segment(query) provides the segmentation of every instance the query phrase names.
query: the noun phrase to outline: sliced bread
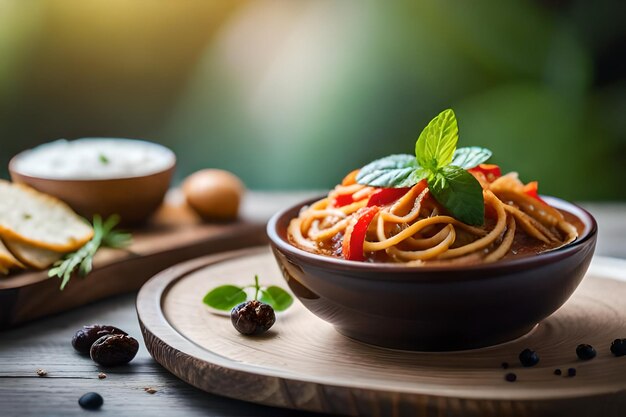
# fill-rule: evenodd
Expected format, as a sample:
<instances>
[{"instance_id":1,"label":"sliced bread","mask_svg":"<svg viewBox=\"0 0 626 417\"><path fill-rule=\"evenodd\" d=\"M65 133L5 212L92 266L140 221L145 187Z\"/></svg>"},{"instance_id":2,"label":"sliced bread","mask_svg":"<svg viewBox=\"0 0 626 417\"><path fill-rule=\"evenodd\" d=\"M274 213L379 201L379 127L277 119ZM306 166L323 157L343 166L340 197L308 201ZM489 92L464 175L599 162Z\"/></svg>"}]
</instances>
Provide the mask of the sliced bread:
<instances>
[{"instance_id":1,"label":"sliced bread","mask_svg":"<svg viewBox=\"0 0 626 417\"><path fill-rule=\"evenodd\" d=\"M6 247L0 239L0 273L7 275L11 269L17 268L22 269L26 267L17 259L13 255Z\"/></svg>"},{"instance_id":2,"label":"sliced bread","mask_svg":"<svg viewBox=\"0 0 626 417\"><path fill-rule=\"evenodd\" d=\"M56 198L35 190L25 185L12 183L0 179L0 236L6 240L21 242L39 248L62 253L76 250L90 240L93 235L93 229L86 221L73 212L69 206Z\"/></svg>"},{"instance_id":3,"label":"sliced bread","mask_svg":"<svg viewBox=\"0 0 626 417\"><path fill-rule=\"evenodd\" d=\"M4 242L6 246L15 257L28 266L35 269L45 269L49 267L63 256L63 253L33 246L32 245L15 240L5 238Z\"/></svg>"}]
</instances>

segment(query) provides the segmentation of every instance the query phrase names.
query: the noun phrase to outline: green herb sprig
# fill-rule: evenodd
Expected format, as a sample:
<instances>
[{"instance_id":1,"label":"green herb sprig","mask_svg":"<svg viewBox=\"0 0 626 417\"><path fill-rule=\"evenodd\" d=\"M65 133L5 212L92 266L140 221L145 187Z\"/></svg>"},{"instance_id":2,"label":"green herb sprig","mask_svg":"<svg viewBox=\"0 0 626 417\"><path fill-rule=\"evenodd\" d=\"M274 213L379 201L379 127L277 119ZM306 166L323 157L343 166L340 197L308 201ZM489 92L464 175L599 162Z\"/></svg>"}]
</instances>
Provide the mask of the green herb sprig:
<instances>
[{"instance_id":1,"label":"green herb sprig","mask_svg":"<svg viewBox=\"0 0 626 417\"><path fill-rule=\"evenodd\" d=\"M101 247L118 248L123 248L127 246L131 243L132 239L130 234L113 229L118 224L120 219L116 214L109 217L103 222L101 216L95 215L93 219L93 224L94 234L91 240L75 252L69 253L63 256L63 258L56 262L48 272L48 277L57 277L62 279L60 289L63 290L70 280L76 270L81 277L83 277L90 273L93 267L93 258L97 252Z\"/></svg>"},{"instance_id":2,"label":"green herb sprig","mask_svg":"<svg viewBox=\"0 0 626 417\"><path fill-rule=\"evenodd\" d=\"M240 303L251 300L258 300L271 306L277 312L283 311L290 307L293 302L293 298L288 292L277 286L270 286L266 287L260 286L258 275L255 275L253 285L245 286L241 287L233 285L225 285L219 286L213 289L206 294L203 299L203 303L212 308L223 311L228 311ZM248 289L252 291L245 291Z\"/></svg>"},{"instance_id":3,"label":"green herb sprig","mask_svg":"<svg viewBox=\"0 0 626 417\"><path fill-rule=\"evenodd\" d=\"M456 148L458 140L458 124L453 110L447 108L432 120L421 133L415 144L415 156L406 154L391 155L374 161L362 168L357 176L357 183L365 185L392 188L410 187L425 179L434 198L452 214L452 216L465 223L472 225L482 225L484 221L484 203L481 184L467 170L487 161L493 155L490 150L479 147Z\"/></svg>"}]
</instances>

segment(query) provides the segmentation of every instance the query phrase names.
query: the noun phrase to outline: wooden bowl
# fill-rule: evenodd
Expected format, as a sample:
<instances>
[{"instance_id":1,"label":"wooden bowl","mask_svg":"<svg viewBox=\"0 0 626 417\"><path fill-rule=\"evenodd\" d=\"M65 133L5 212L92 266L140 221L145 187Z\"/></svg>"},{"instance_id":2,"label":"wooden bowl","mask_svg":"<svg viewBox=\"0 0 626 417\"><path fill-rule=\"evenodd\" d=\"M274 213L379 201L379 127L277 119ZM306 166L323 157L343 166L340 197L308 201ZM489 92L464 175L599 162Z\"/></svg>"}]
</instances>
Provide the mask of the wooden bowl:
<instances>
[{"instance_id":1,"label":"wooden bowl","mask_svg":"<svg viewBox=\"0 0 626 417\"><path fill-rule=\"evenodd\" d=\"M351 261L310 253L293 246L287 239L287 228L291 219L297 216L302 207L316 200L311 200L279 212L270 219L267 229L273 251L285 280L304 306L319 317L333 324L340 333L362 342L390 348L429 351L459 350L483 347L509 341L526 334L565 303L577 287L586 272L595 248L597 233L597 222L588 212L576 205L555 198L545 197L547 202L557 208L574 214L583 222L584 230L576 241L556 250L536 255L479 265L407 267L400 264L376 264Z\"/></svg>"},{"instance_id":2,"label":"wooden bowl","mask_svg":"<svg viewBox=\"0 0 626 417\"><path fill-rule=\"evenodd\" d=\"M150 174L117 178L93 179L59 179L28 175L20 172L16 166L16 162L27 150L13 157L9 163L9 171L13 181L26 184L40 191L58 198L65 202L79 214L90 220L98 213L105 218L113 214L119 214L122 224L126 225L142 223L160 206L169 187L170 181L175 169L175 155L171 165L164 169Z\"/></svg>"}]
</instances>

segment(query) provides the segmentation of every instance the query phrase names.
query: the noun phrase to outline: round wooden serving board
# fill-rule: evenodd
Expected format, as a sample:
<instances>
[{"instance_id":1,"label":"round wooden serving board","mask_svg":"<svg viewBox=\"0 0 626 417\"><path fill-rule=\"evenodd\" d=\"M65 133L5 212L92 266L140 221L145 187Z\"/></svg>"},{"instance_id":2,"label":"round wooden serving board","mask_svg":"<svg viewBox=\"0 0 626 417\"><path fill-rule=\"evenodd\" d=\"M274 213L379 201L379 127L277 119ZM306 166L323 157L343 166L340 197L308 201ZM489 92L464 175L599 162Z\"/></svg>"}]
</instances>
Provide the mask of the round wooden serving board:
<instances>
[{"instance_id":1,"label":"round wooden serving board","mask_svg":"<svg viewBox=\"0 0 626 417\"><path fill-rule=\"evenodd\" d=\"M626 262L607 258L596 258L581 286L565 305L526 336L508 343L478 350L438 353L397 351L366 345L342 336L330 325L316 317L296 301L290 309L279 315L273 328L262 337L245 337L236 332L228 318L211 313L202 303L203 295L215 286L228 283L249 284L258 273L263 285L276 284L286 288L272 255L266 247L200 258L167 269L147 282L138 295L137 310L147 348L155 359L179 378L207 392L267 405L347 415L395 416L448 415L491 416L592 415L622 415L626 409L626 357L614 357L608 349L613 339L626 337ZM536 350L541 358L539 364L531 368L522 368L516 357L526 346ZM595 359L588 361L577 360L575 349L579 343L591 343L599 353ZM566 374L569 367L577 368L576 377L556 376L553 372L558 367ZM517 373L517 382L505 382L506 372ZM511 364L508 370L501 369L502 361Z\"/></svg>"}]
</instances>

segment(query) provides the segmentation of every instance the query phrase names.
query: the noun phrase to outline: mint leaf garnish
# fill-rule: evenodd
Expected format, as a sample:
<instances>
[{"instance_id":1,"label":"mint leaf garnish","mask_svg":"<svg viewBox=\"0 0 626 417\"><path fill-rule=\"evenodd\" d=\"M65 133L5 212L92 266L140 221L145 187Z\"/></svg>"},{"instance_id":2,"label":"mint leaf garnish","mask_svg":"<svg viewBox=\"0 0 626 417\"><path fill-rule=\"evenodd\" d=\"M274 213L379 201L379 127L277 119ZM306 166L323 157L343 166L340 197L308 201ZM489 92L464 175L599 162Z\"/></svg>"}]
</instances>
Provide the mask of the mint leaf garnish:
<instances>
[{"instance_id":1,"label":"mint leaf garnish","mask_svg":"<svg viewBox=\"0 0 626 417\"><path fill-rule=\"evenodd\" d=\"M458 124L453 110L447 109L434 118L421 133L415 145L415 157L404 154L393 155L373 161L361 169L357 176L357 183L365 185L388 188L411 187L426 177L431 194L441 204L457 219L471 225L482 225L484 221L484 203L481 184L466 170L472 168L488 160L492 154L490 150L479 147L456 148L458 140Z\"/></svg>"},{"instance_id":2,"label":"mint leaf garnish","mask_svg":"<svg viewBox=\"0 0 626 417\"><path fill-rule=\"evenodd\" d=\"M273 307L275 311L283 311L287 309L293 303L293 299L290 294L281 288L277 286L271 286L261 290L261 295L259 300L267 304L269 304Z\"/></svg>"},{"instance_id":3,"label":"mint leaf garnish","mask_svg":"<svg viewBox=\"0 0 626 417\"><path fill-rule=\"evenodd\" d=\"M473 175L460 167L450 165L441 169L428 180L429 189L437 201L443 205L451 214L455 218L469 225L482 225L484 221L484 204L482 188L479 182L475 179Z\"/></svg>"},{"instance_id":4,"label":"mint leaf garnish","mask_svg":"<svg viewBox=\"0 0 626 417\"><path fill-rule=\"evenodd\" d=\"M233 285L225 285L219 286L213 289L206 294L203 299L204 304L217 310L228 311L239 304L251 300L258 300L271 306L276 311L284 311L293 304L293 298L288 292L277 286L262 287L259 283L258 275L255 275L254 284L241 287Z\"/></svg>"},{"instance_id":5,"label":"mint leaf garnish","mask_svg":"<svg viewBox=\"0 0 626 417\"><path fill-rule=\"evenodd\" d=\"M232 285L223 285L215 288L206 294L202 301L209 306L219 310L230 310L235 306L247 300L247 296L242 288Z\"/></svg>"},{"instance_id":6,"label":"mint leaf garnish","mask_svg":"<svg viewBox=\"0 0 626 417\"><path fill-rule=\"evenodd\" d=\"M377 187L394 188L409 187L415 184L425 177L417 179L414 173L420 168L415 157L407 154L398 154L389 156L374 161L363 167L359 172L356 179L358 183Z\"/></svg>"},{"instance_id":7,"label":"mint leaf garnish","mask_svg":"<svg viewBox=\"0 0 626 417\"><path fill-rule=\"evenodd\" d=\"M456 149L453 159L450 164L456 166L460 167L464 169L469 169L473 168L486 161L492 156L492 152L488 149L480 147L464 147Z\"/></svg>"},{"instance_id":8,"label":"mint leaf garnish","mask_svg":"<svg viewBox=\"0 0 626 417\"><path fill-rule=\"evenodd\" d=\"M415 145L415 152L417 161L419 165L433 172L449 164L452 160L458 139L458 127L456 118L454 113L450 108L442 112L431 121L421 133Z\"/></svg>"}]
</instances>

